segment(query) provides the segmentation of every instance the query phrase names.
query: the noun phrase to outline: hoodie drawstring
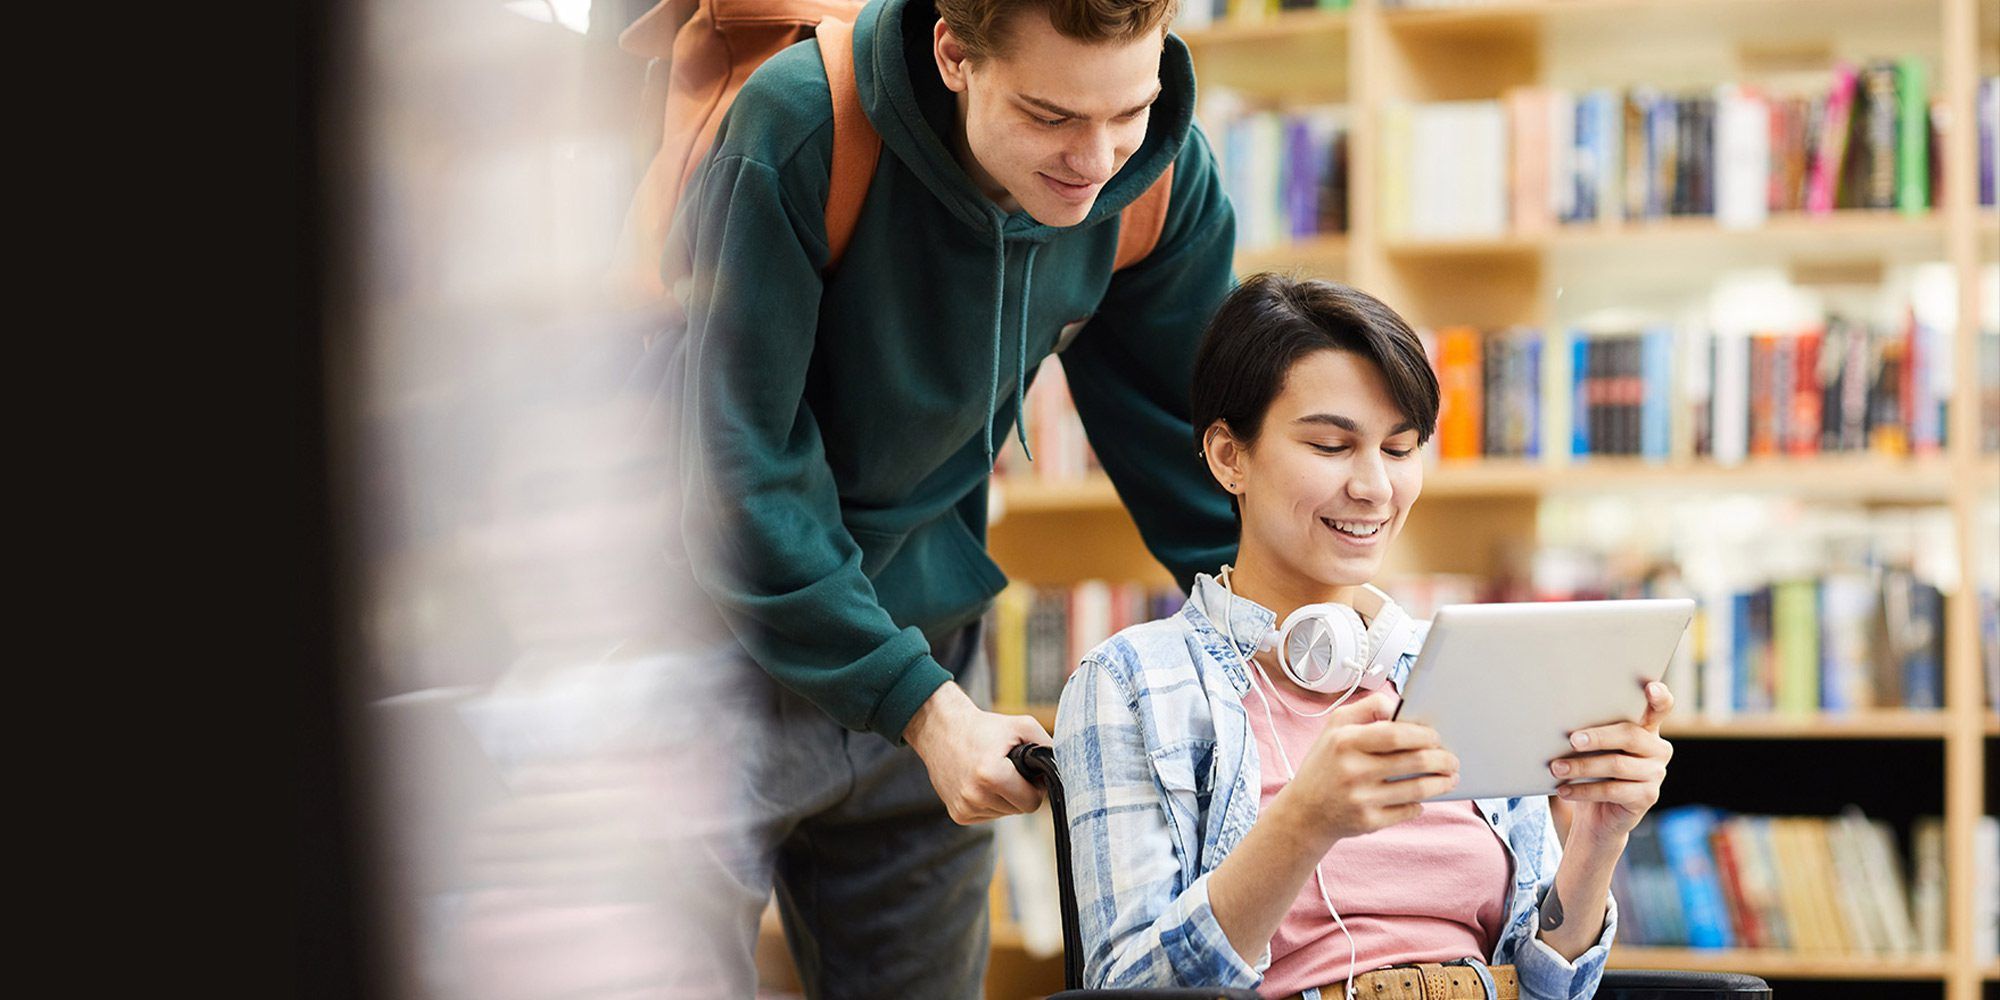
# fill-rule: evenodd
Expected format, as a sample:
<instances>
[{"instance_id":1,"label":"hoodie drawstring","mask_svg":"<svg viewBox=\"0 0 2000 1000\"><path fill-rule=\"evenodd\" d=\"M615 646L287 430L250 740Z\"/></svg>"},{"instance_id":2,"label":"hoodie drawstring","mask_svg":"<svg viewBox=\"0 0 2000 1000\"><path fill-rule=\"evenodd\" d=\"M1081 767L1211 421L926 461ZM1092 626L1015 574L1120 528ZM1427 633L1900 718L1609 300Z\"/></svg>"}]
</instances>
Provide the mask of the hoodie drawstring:
<instances>
[{"instance_id":1,"label":"hoodie drawstring","mask_svg":"<svg viewBox=\"0 0 2000 1000\"><path fill-rule=\"evenodd\" d=\"M1028 321L1034 263L1040 244L1031 242L1025 259L1017 344L1017 378L1014 402L1018 438L1028 461L1033 462L1033 454L1028 442L1024 404L1025 384L1027 380L1026 363L1028 331Z\"/></svg>"},{"instance_id":2,"label":"hoodie drawstring","mask_svg":"<svg viewBox=\"0 0 2000 1000\"><path fill-rule=\"evenodd\" d=\"M1001 353L1000 340L1003 330L1005 271L1006 250L1004 236L996 230L996 264L994 271L996 279L993 311L994 319L992 334L992 357L990 371L988 403L988 422L981 432L985 445L985 468L990 472L996 462L996 447L992 430L993 420L997 413L997 389L1000 376Z\"/></svg>"},{"instance_id":3,"label":"hoodie drawstring","mask_svg":"<svg viewBox=\"0 0 2000 1000\"><path fill-rule=\"evenodd\" d=\"M990 469L995 463L997 449L991 426L999 414L997 393L1001 363L1001 339L1004 333L1004 303L1006 248L1004 235L996 235L996 280L992 337L992 359L990 371L988 405L988 424L984 430L986 467ZM1019 440L1028 461L1033 462L1033 454L1028 442L1024 404L1029 309L1031 303L1033 267L1040 243L1030 243L1025 257L1017 336L1017 376L1013 402Z\"/></svg>"}]
</instances>

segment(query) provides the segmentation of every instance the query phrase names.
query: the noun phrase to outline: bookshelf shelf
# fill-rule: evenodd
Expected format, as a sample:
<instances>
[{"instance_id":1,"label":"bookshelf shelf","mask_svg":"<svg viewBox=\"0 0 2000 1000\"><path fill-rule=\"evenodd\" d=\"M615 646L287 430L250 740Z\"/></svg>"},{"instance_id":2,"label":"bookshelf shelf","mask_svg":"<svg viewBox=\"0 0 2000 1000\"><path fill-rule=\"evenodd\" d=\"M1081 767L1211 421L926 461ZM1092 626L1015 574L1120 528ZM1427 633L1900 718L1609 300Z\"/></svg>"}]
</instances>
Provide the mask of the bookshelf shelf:
<instances>
[{"instance_id":1,"label":"bookshelf shelf","mask_svg":"<svg viewBox=\"0 0 2000 1000\"><path fill-rule=\"evenodd\" d=\"M1485 237L1423 239L1401 238L1384 241L1384 252L1399 259L1537 255L1545 251L1650 250L1677 244L1709 245L1780 250L1835 245L1850 254L1857 245L1876 251L1940 249L1946 226L1937 214L1908 215L1897 211L1847 209L1823 215L1779 214L1752 228L1728 228L1707 217L1666 218L1613 225L1584 224L1561 226L1543 232Z\"/></svg>"},{"instance_id":2,"label":"bookshelf shelf","mask_svg":"<svg viewBox=\"0 0 2000 1000\"><path fill-rule=\"evenodd\" d=\"M1201 28L1177 32L1191 48L1207 48L1294 39L1303 35L1338 35L1348 31L1349 15L1343 11L1298 10L1251 17L1232 17Z\"/></svg>"},{"instance_id":3,"label":"bookshelf shelf","mask_svg":"<svg viewBox=\"0 0 2000 1000\"><path fill-rule=\"evenodd\" d=\"M1109 479L1101 474L1094 474L1077 481L1046 482L1025 478L995 478L1005 514L1036 514L1115 510L1121 508L1121 503Z\"/></svg>"},{"instance_id":4,"label":"bookshelf shelf","mask_svg":"<svg viewBox=\"0 0 2000 1000\"><path fill-rule=\"evenodd\" d=\"M1578 492L1763 492L1858 502L1943 503L1950 497L1951 470L1947 462L1937 458L1903 459L1866 455L1806 459L1764 459L1728 467L1699 462L1648 463L1642 460L1598 457L1562 467L1534 461L1495 459L1445 462L1425 471L1424 496L1431 498L1535 497ZM1007 514L1082 512L1120 509L1120 502L1107 477L1097 473L1077 481L1043 482L1030 479L1000 479L1001 509Z\"/></svg>"},{"instance_id":5,"label":"bookshelf shelf","mask_svg":"<svg viewBox=\"0 0 2000 1000\"><path fill-rule=\"evenodd\" d=\"M1700 461L1652 462L1636 459L1593 457L1564 467L1529 461L1487 460L1444 463L1427 471L1424 490L1431 497L1539 496L1572 492L1673 491L1717 492L1722 491L1769 492L1829 499L1861 501L1944 502L1950 487L1950 466L1940 459L1902 459L1868 455L1845 455L1806 459L1760 459L1729 467Z\"/></svg>"},{"instance_id":6,"label":"bookshelf shelf","mask_svg":"<svg viewBox=\"0 0 2000 1000\"><path fill-rule=\"evenodd\" d=\"M1266 271L1320 275L1337 275L1345 270L1349 251L1349 242L1346 236L1337 234L1315 237L1276 246L1242 251L1237 254L1235 264L1238 275L1246 275Z\"/></svg>"},{"instance_id":7,"label":"bookshelf shelf","mask_svg":"<svg viewBox=\"0 0 2000 1000\"><path fill-rule=\"evenodd\" d=\"M1903 710L1878 710L1845 714L1819 714L1807 716L1739 716L1723 721L1708 720L1692 715L1684 719L1670 719L1663 728L1663 734L1671 739L1763 739L1780 740L1803 739L1939 739L1947 735L1950 719L1943 711Z\"/></svg>"},{"instance_id":8,"label":"bookshelf shelf","mask_svg":"<svg viewBox=\"0 0 2000 1000\"><path fill-rule=\"evenodd\" d=\"M1684 0L1497 0L1430 7L1384 6L1380 17L1389 28L1404 36L1465 36L1484 37L1574 25L1595 27L1612 20L1662 20L1695 12L1691 27L1710 32L1734 32L1758 28L1767 34L1771 27L1798 23L1802 11L1817 15L1845 8L1918 8L1919 0Z\"/></svg>"},{"instance_id":9,"label":"bookshelf shelf","mask_svg":"<svg viewBox=\"0 0 2000 1000\"><path fill-rule=\"evenodd\" d=\"M1745 973L1771 978L1845 980L1894 980L1917 981L1942 979L1950 972L1946 956L1930 955L1897 957L1736 949L1683 949L1614 946L1608 963L1614 968L1653 968Z\"/></svg>"}]
</instances>

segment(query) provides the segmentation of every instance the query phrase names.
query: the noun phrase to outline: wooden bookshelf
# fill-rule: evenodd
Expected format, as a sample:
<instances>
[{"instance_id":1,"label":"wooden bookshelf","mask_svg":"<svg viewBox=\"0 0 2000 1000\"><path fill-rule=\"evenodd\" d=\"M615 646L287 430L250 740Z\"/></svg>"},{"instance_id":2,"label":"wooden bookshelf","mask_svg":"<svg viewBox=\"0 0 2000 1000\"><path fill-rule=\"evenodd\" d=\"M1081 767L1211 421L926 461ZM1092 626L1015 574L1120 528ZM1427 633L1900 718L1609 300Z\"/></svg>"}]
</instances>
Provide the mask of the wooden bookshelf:
<instances>
[{"instance_id":1,"label":"wooden bookshelf","mask_svg":"<svg viewBox=\"0 0 2000 1000\"><path fill-rule=\"evenodd\" d=\"M1729 466L1700 461L1656 462L1614 457L1595 457L1564 465L1538 461L1508 460L1447 461L1425 470L1424 499L1538 497L1569 493L1656 492L1718 493L1723 492L1774 493L1829 500L1871 503L1944 503L1950 498L1953 468L1943 458L1894 458L1872 455L1843 455L1806 459L1765 459ZM1011 514L1119 510L1122 506L1108 478L1097 473L1071 482L1012 478L998 480L996 510L1002 523Z\"/></svg>"},{"instance_id":2,"label":"wooden bookshelf","mask_svg":"<svg viewBox=\"0 0 2000 1000\"><path fill-rule=\"evenodd\" d=\"M1344 272L1350 245L1345 235L1337 234L1316 237L1284 244L1239 252L1234 260L1238 275L1247 275L1267 271L1315 276L1338 277Z\"/></svg>"},{"instance_id":3,"label":"wooden bookshelf","mask_svg":"<svg viewBox=\"0 0 2000 1000\"><path fill-rule=\"evenodd\" d=\"M1379 13L1384 24L1400 34L1487 35L1537 29L1545 25L1693 14L1711 32L1738 32L1796 21L1802 11L1821 14L1831 10L1902 5L1915 11L1929 5L1923 0L1496 0L1435 7L1382 6Z\"/></svg>"},{"instance_id":4,"label":"wooden bookshelf","mask_svg":"<svg viewBox=\"0 0 2000 1000\"><path fill-rule=\"evenodd\" d=\"M1662 727L1662 734L1670 739L1843 740L1848 739L1884 739L1913 740L1942 739L1948 734L1950 718L1944 711L1903 709L1841 713L1822 713L1804 716L1748 715L1721 720L1708 720L1692 713L1678 713Z\"/></svg>"},{"instance_id":5,"label":"wooden bookshelf","mask_svg":"<svg viewBox=\"0 0 2000 1000\"><path fill-rule=\"evenodd\" d=\"M1348 30L1349 12L1341 11L1297 10L1255 17L1231 18L1218 21L1206 27L1177 32L1191 48L1207 50L1227 46L1260 45L1304 36L1341 35Z\"/></svg>"},{"instance_id":6,"label":"wooden bookshelf","mask_svg":"<svg viewBox=\"0 0 2000 1000\"><path fill-rule=\"evenodd\" d=\"M1609 224L1588 223L1559 226L1538 232L1438 239L1396 238L1383 241L1384 252L1398 258L1534 255L1552 251L1621 251L1644 252L1667 248L1718 246L1776 251L1831 246L1853 253L1853 247L1866 246L1870 252L1905 255L1913 251L1942 252L1946 221L1936 212L1912 215L1890 210L1846 209L1823 215L1788 213L1773 215L1760 225L1740 228L1725 227L1708 218L1678 217Z\"/></svg>"},{"instance_id":7,"label":"wooden bookshelf","mask_svg":"<svg viewBox=\"0 0 2000 1000\"><path fill-rule=\"evenodd\" d=\"M1238 253L1238 274L1268 270L1338 278L1377 294L1419 326L1548 327L1565 319L1557 297L1565 281L1600 260L1615 261L1607 277L1643 294L1659 259L1698 273L1746 263L1790 267L1945 260L1959 276L1959 320L1952 339L1961 392L1976 369L1977 268L2000 256L2000 211L1975 205L1970 183L1976 161L1972 129L1949 129L1935 154L1947 177L1940 199L1926 212L1844 210L1822 215L1778 213L1753 228L1727 228L1706 217L1553 226L1480 238L1394 239L1382 230L1381 112L1400 103L1495 98L1516 86L1566 86L1603 68L1565 66L1583 39L1591 53L1632 53L1634 65L1670 65L1661 52L1698 50L1747 67L1759 60L1921 55L1951 121L1972 121L1975 78L1999 61L2000 11L1991 0L1513 0L1414 10L1357 0L1349 12L1304 11L1225 21L1185 32L1202 86L1223 85L1280 106L1337 100L1350 108L1348 233ZM1488 460L1433 465L1399 551L1417 571L1478 572L1477 560L1453 561L1504 539L1533 545L1537 512L1549 497L1670 493L1700 496L1747 493L1856 506L1917 505L1949 509L1959 539L1971 538L1985 501L2000 487L2000 461L1976 451L1980 414L1960 396L1952 408L1945 453L1917 458L1862 454L1754 460L1727 467L1695 459ZM1976 819L1997 807L1985 798L1990 740L2000 736L2000 714L1987 708L1974 602L1946 601L1945 710L1706 719L1685 710L1666 729L1673 740L1766 741L1765 751L1798 740L1805 756L1848 740L1940 745L1945 772L1918 776L1942 787L1947 871L1969 870ZM1004 481L995 485L991 549L1011 578L1057 586L1087 578L1162 580L1107 479L1098 474L1073 482ZM1970 878L1948 878L1946 953L1901 957L1617 947L1613 966L1745 972L1785 981L1905 983L1946 1000L1982 1000L2000 978L2000 963L1977 952ZM1654 79L1636 67L1631 78L1592 79L1592 85L1652 84L1690 90L1736 77ZM1978 579L1974 545L1959 544L1958 579ZM1013 706L1053 728L1054 705ZM1018 948L1018 935L996 930L996 948ZM1844 801L1826 801L1819 812L1836 814Z\"/></svg>"},{"instance_id":8,"label":"wooden bookshelf","mask_svg":"<svg viewBox=\"0 0 2000 1000\"><path fill-rule=\"evenodd\" d=\"M1685 949L1614 946L1608 964L1614 968L1672 969L1742 973L1770 978L1805 980L1922 981L1946 978L1951 966L1946 955L1898 956L1853 955L1749 949Z\"/></svg>"}]
</instances>

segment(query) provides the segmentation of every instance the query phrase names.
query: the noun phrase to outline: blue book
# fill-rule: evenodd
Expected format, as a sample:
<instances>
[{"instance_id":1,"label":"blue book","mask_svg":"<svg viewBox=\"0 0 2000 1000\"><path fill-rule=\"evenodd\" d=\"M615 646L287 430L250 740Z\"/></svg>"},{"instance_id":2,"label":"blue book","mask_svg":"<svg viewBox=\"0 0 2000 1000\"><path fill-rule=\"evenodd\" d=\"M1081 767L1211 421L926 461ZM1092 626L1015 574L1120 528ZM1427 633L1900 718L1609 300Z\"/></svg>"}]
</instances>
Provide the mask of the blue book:
<instances>
[{"instance_id":1,"label":"blue book","mask_svg":"<svg viewBox=\"0 0 2000 1000\"><path fill-rule=\"evenodd\" d=\"M1908 579L1910 621L1908 631L1912 641L1906 652L1903 665L1904 707L1915 709L1937 709L1942 707L1942 644L1939 640L1944 625L1942 596L1938 588L1918 580ZM1891 576L1890 585L1896 584L1896 578Z\"/></svg>"},{"instance_id":2,"label":"blue book","mask_svg":"<svg viewBox=\"0 0 2000 1000\"><path fill-rule=\"evenodd\" d=\"M1594 159L1596 114L1593 107L1596 93L1578 94L1573 104L1571 175L1569 181L1572 194L1570 207L1563 222L1589 221L1595 218L1596 198L1596 167Z\"/></svg>"},{"instance_id":3,"label":"blue book","mask_svg":"<svg viewBox=\"0 0 2000 1000\"><path fill-rule=\"evenodd\" d=\"M1521 344L1524 387L1522 395L1525 408L1524 418L1526 423L1522 455L1527 458L1540 458L1542 333L1538 330L1527 332Z\"/></svg>"},{"instance_id":4,"label":"blue book","mask_svg":"<svg viewBox=\"0 0 2000 1000\"><path fill-rule=\"evenodd\" d=\"M1752 673L1750 660L1754 653L1754 642L1752 624L1752 596L1750 592L1738 592L1730 596L1731 607L1730 622L1731 630L1730 657L1733 664L1734 689L1731 700L1733 711L1744 711L1751 702Z\"/></svg>"},{"instance_id":5,"label":"blue book","mask_svg":"<svg viewBox=\"0 0 2000 1000\"><path fill-rule=\"evenodd\" d=\"M1670 329L1654 327L1643 332L1642 363L1643 395L1641 410L1641 455L1650 460L1665 461L1671 452L1670 419L1672 401L1671 372L1673 349L1673 335Z\"/></svg>"},{"instance_id":6,"label":"blue book","mask_svg":"<svg viewBox=\"0 0 2000 1000\"><path fill-rule=\"evenodd\" d=\"M1589 339L1580 331L1572 331L1570 335L1572 400L1571 409L1571 455L1578 457L1589 456L1591 447L1590 432L1591 406L1589 396L1591 373L1589 369Z\"/></svg>"},{"instance_id":7,"label":"blue book","mask_svg":"<svg viewBox=\"0 0 2000 1000\"><path fill-rule=\"evenodd\" d=\"M1714 809L1701 806L1684 806L1665 811L1658 819L1658 833L1662 851L1673 874L1682 902L1690 948L1720 949L1733 947L1733 934L1720 876L1715 865L1709 841L1720 815Z\"/></svg>"},{"instance_id":8,"label":"blue book","mask_svg":"<svg viewBox=\"0 0 2000 1000\"><path fill-rule=\"evenodd\" d=\"M1288 116L1284 121L1286 149L1282 172L1288 229L1288 235L1294 239L1309 237L1316 232L1318 213L1317 197L1319 175L1323 168L1313 144L1308 122L1300 116Z\"/></svg>"}]
</instances>

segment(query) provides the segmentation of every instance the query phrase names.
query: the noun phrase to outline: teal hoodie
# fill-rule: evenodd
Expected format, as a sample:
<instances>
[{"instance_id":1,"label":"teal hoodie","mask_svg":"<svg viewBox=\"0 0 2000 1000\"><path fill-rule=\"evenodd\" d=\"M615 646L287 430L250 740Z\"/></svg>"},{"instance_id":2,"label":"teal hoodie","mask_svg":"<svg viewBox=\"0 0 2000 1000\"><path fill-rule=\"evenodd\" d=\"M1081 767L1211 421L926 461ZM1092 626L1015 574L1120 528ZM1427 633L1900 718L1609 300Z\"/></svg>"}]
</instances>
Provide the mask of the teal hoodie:
<instances>
[{"instance_id":1,"label":"teal hoodie","mask_svg":"<svg viewBox=\"0 0 2000 1000\"><path fill-rule=\"evenodd\" d=\"M828 275L824 213L832 148L830 98L817 42L800 43L767 61L743 87L679 208L664 267L685 322L661 343L669 356L659 397L674 409L687 567L750 657L845 726L899 739L910 717L950 675L931 655L931 642L978 618L1007 580L984 550L988 486L995 449L1016 426L1026 385L1065 329L1088 319L1061 356L1084 427L1150 550L1185 586L1233 556L1236 531L1227 501L1195 454L1188 413L1192 364L1203 327L1230 288L1234 222L1206 140L1193 126L1194 78L1186 46L1169 36L1146 140L1077 226L1053 228L987 200L949 151L955 111L930 54L935 11L930 0L874 0L860 14L854 37L857 84L884 149L859 223L840 266ZM1119 212L1173 163L1169 213L1157 248L1146 260L1113 276Z\"/></svg>"}]
</instances>

